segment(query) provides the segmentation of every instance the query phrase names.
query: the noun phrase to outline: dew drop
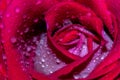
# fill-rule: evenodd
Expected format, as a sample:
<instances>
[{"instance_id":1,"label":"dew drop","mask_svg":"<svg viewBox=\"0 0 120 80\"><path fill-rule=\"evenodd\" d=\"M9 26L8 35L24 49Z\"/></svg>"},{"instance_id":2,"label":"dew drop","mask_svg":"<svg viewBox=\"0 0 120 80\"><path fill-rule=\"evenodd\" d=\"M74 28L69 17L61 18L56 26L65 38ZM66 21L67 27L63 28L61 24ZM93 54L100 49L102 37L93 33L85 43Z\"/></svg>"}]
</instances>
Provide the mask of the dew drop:
<instances>
[{"instance_id":1,"label":"dew drop","mask_svg":"<svg viewBox=\"0 0 120 80\"><path fill-rule=\"evenodd\" d=\"M25 15L23 15L23 19L27 18L27 16Z\"/></svg>"},{"instance_id":2,"label":"dew drop","mask_svg":"<svg viewBox=\"0 0 120 80\"><path fill-rule=\"evenodd\" d=\"M44 67L46 66L42 64L41 67L45 68Z\"/></svg>"},{"instance_id":3,"label":"dew drop","mask_svg":"<svg viewBox=\"0 0 120 80\"><path fill-rule=\"evenodd\" d=\"M23 35L23 32L20 32L20 35Z\"/></svg>"},{"instance_id":4,"label":"dew drop","mask_svg":"<svg viewBox=\"0 0 120 80\"><path fill-rule=\"evenodd\" d=\"M96 61L97 60L93 60L94 64Z\"/></svg>"},{"instance_id":5,"label":"dew drop","mask_svg":"<svg viewBox=\"0 0 120 80\"><path fill-rule=\"evenodd\" d=\"M42 0L38 0L36 3L36 5L38 5L42 3Z\"/></svg>"},{"instance_id":6,"label":"dew drop","mask_svg":"<svg viewBox=\"0 0 120 80\"><path fill-rule=\"evenodd\" d=\"M53 73L53 71L48 71L51 73Z\"/></svg>"},{"instance_id":7,"label":"dew drop","mask_svg":"<svg viewBox=\"0 0 120 80\"><path fill-rule=\"evenodd\" d=\"M88 50L86 45L83 45L80 56L83 57L88 53Z\"/></svg>"},{"instance_id":8,"label":"dew drop","mask_svg":"<svg viewBox=\"0 0 120 80\"><path fill-rule=\"evenodd\" d=\"M87 68L88 71L90 71L90 68Z\"/></svg>"},{"instance_id":9,"label":"dew drop","mask_svg":"<svg viewBox=\"0 0 120 80\"><path fill-rule=\"evenodd\" d=\"M15 10L16 13L19 13L20 11L19 7L18 9L17 7Z\"/></svg>"},{"instance_id":10,"label":"dew drop","mask_svg":"<svg viewBox=\"0 0 120 80\"><path fill-rule=\"evenodd\" d=\"M47 68L49 65L46 65Z\"/></svg>"},{"instance_id":11,"label":"dew drop","mask_svg":"<svg viewBox=\"0 0 120 80\"><path fill-rule=\"evenodd\" d=\"M17 40L16 37L12 37L11 40L12 43L16 43Z\"/></svg>"},{"instance_id":12,"label":"dew drop","mask_svg":"<svg viewBox=\"0 0 120 80\"><path fill-rule=\"evenodd\" d=\"M0 13L0 19L4 18L3 17Z\"/></svg>"},{"instance_id":13,"label":"dew drop","mask_svg":"<svg viewBox=\"0 0 120 80\"><path fill-rule=\"evenodd\" d=\"M74 79L79 79L80 75L76 74L74 75Z\"/></svg>"},{"instance_id":14,"label":"dew drop","mask_svg":"<svg viewBox=\"0 0 120 80\"><path fill-rule=\"evenodd\" d=\"M101 59L102 61L104 58L104 56L102 56Z\"/></svg>"},{"instance_id":15,"label":"dew drop","mask_svg":"<svg viewBox=\"0 0 120 80\"><path fill-rule=\"evenodd\" d=\"M84 78L85 78L89 75L87 74L85 74L81 77Z\"/></svg>"},{"instance_id":16,"label":"dew drop","mask_svg":"<svg viewBox=\"0 0 120 80\"><path fill-rule=\"evenodd\" d=\"M39 64L43 64L41 62L38 62ZM36 62L37 63L37 62Z\"/></svg>"},{"instance_id":17,"label":"dew drop","mask_svg":"<svg viewBox=\"0 0 120 80\"><path fill-rule=\"evenodd\" d=\"M6 55L3 55L3 60L6 60L7 59Z\"/></svg>"},{"instance_id":18,"label":"dew drop","mask_svg":"<svg viewBox=\"0 0 120 80\"><path fill-rule=\"evenodd\" d=\"M69 11L67 11L66 14L69 14Z\"/></svg>"},{"instance_id":19,"label":"dew drop","mask_svg":"<svg viewBox=\"0 0 120 80\"><path fill-rule=\"evenodd\" d=\"M42 57L41 61L44 63L45 61Z\"/></svg>"},{"instance_id":20,"label":"dew drop","mask_svg":"<svg viewBox=\"0 0 120 80\"><path fill-rule=\"evenodd\" d=\"M0 27L2 30L4 27L4 26L1 22Z\"/></svg>"},{"instance_id":21,"label":"dew drop","mask_svg":"<svg viewBox=\"0 0 120 80\"><path fill-rule=\"evenodd\" d=\"M88 16L89 16L93 15L90 13L85 14Z\"/></svg>"},{"instance_id":22,"label":"dew drop","mask_svg":"<svg viewBox=\"0 0 120 80\"><path fill-rule=\"evenodd\" d=\"M7 12L6 17L10 17L10 14L8 13Z\"/></svg>"},{"instance_id":23,"label":"dew drop","mask_svg":"<svg viewBox=\"0 0 120 80\"><path fill-rule=\"evenodd\" d=\"M24 32L27 33L29 30L29 28L26 28Z\"/></svg>"},{"instance_id":24,"label":"dew drop","mask_svg":"<svg viewBox=\"0 0 120 80\"><path fill-rule=\"evenodd\" d=\"M59 64L60 62L59 58L58 60L57 58L56 63Z\"/></svg>"},{"instance_id":25,"label":"dew drop","mask_svg":"<svg viewBox=\"0 0 120 80\"><path fill-rule=\"evenodd\" d=\"M55 26L58 26L59 24L60 23L55 23Z\"/></svg>"},{"instance_id":26,"label":"dew drop","mask_svg":"<svg viewBox=\"0 0 120 80\"><path fill-rule=\"evenodd\" d=\"M37 18L35 20L34 18L34 23L36 23L40 20Z\"/></svg>"},{"instance_id":27,"label":"dew drop","mask_svg":"<svg viewBox=\"0 0 120 80\"><path fill-rule=\"evenodd\" d=\"M29 53L25 53L25 54L28 58L30 55Z\"/></svg>"},{"instance_id":28,"label":"dew drop","mask_svg":"<svg viewBox=\"0 0 120 80\"><path fill-rule=\"evenodd\" d=\"M63 26L67 26L72 24L72 22L68 19L66 19L65 21L64 19Z\"/></svg>"},{"instance_id":29,"label":"dew drop","mask_svg":"<svg viewBox=\"0 0 120 80\"><path fill-rule=\"evenodd\" d=\"M28 52L31 51L31 47L27 47L27 50Z\"/></svg>"},{"instance_id":30,"label":"dew drop","mask_svg":"<svg viewBox=\"0 0 120 80\"><path fill-rule=\"evenodd\" d=\"M72 15L71 18L74 19L75 17L76 16Z\"/></svg>"}]
</instances>

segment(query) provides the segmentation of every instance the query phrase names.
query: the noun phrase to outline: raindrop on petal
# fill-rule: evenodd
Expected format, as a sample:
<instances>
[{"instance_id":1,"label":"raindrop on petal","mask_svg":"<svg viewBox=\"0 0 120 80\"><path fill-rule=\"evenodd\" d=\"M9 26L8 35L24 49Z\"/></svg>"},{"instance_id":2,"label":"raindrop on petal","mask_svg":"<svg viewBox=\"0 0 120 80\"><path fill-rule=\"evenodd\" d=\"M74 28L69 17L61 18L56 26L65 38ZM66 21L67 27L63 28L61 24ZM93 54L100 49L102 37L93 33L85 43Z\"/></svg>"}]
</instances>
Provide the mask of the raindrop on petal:
<instances>
[{"instance_id":1,"label":"raindrop on petal","mask_svg":"<svg viewBox=\"0 0 120 80\"><path fill-rule=\"evenodd\" d=\"M18 9L17 7L15 10L16 13L19 13L20 11L19 7Z\"/></svg>"},{"instance_id":2,"label":"raindrop on petal","mask_svg":"<svg viewBox=\"0 0 120 80\"><path fill-rule=\"evenodd\" d=\"M18 40L14 37L12 37L11 40L12 43L14 43Z\"/></svg>"},{"instance_id":3,"label":"raindrop on petal","mask_svg":"<svg viewBox=\"0 0 120 80\"><path fill-rule=\"evenodd\" d=\"M8 13L7 12L6 17L10 17L10 14Z\"/></svg>"},{"instance_id":4,"label":"raindrop on petal","mask_svg":"<svg viewBox=\"0 0 120 80\"><path fill-rule=\"evenodd\" d=\"M44 63L45 61L42 57L41 61Z\"/></svg>"},{"instance_id":5,"label":"raindrop on petal","mask_svg":"<svg viewBox=\"0 0 120 80\"><path fill-rule=\"evenodd\" d=\"M43 3L42 2L42 0L38 0L36 3L36 5Z\"/></svg>"},{"instance_id":6,"label":"raindrop on petal","mask_svg":"<svg viewBox=\"0 0 120 80\"><path fill-rule=\"evenodd\" d=\"M35 21L34 22L36 23L40 20L37 18L33 20Z\"/></svg>"},{"instance_id":7,"label":"raindrop on petal","mask_svg":"<svg viewBox=\"0 0 120 80\"><path fill-rule=\"evenodd\" d=\"M44 67L46 66L42 64L41 67L45 68Z\"/></svg>"}]
</instances>

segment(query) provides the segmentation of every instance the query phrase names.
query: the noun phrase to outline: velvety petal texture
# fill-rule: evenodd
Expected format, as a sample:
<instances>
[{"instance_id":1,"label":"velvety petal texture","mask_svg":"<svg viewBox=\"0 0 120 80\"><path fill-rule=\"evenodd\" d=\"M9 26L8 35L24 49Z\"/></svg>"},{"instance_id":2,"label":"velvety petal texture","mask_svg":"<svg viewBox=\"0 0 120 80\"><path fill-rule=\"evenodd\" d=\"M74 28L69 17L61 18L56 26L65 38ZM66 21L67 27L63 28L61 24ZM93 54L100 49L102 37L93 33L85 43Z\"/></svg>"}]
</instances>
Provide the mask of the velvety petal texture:
<instances>
[{"instance_id":1,"label":"velvety petal texture","mask_svg":"<svg viewBox=\"0 0 120 80\"><path fill-rule=\"evenodd\" d=\"M90 0L92 1L86 0L1 0L0 3L0 80L120 80L120 70L119 68L120 64L119 58L120 54L119 33L120 35L120 21L119 16L120 18L119 7L120 1L116 0Z\"/></svg>"}]
</instances>

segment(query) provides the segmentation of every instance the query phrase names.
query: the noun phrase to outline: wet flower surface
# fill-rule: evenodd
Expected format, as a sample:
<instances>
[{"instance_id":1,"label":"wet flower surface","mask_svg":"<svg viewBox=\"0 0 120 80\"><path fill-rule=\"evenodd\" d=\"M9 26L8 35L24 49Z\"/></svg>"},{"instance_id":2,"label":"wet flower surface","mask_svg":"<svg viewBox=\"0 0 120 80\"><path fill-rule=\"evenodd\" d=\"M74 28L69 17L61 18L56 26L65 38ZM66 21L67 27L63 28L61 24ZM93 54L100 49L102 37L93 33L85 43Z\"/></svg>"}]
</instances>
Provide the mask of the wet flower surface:
<instances>
[{"instance_id":1,"label":"wet flower surface","mask_svg":"<svg viewBox=\"0 0 120 80\"><path fill-rule=\"evenodd\" d=\"M119 11L119 5L120 1L116 0L117 3L113 2L113 0L90 0L92 1L86 0L19 0L21 1L15 0L1 0L0 3L0 49L0 80L119 80L120 71L119 66L120 65L119 58L120 53L119 48L120 44L119 43L119 21L120 23L119 16L120 18Z\"/></svg>"}]
</instances>

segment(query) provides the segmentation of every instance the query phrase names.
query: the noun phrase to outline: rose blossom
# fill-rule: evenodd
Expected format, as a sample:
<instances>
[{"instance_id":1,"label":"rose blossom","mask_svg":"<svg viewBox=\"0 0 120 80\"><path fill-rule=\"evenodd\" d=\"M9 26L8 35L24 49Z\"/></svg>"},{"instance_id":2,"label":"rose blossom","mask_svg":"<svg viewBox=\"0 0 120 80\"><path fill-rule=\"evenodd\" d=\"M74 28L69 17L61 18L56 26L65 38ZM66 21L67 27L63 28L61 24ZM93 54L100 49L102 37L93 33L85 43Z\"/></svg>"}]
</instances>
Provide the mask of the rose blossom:
<instances>
[{"instance_id":1,"label":"rose blossom","mask_svg":"<svg viewBox=\"0 0 120 80\"><path fill-rule=\"evenodd\" d=\"M32 79L39 80L68 80L83 79L87 80L92 79L99 79L108 80L119 79L119 71L120 73L119 64L119 21L118 16L119 18L119 13L117 8L119 8L118 4L114 2L114 5L111 4L113 0L107 1L109 0L90 0L92 1L84 0L45 0L21 0L19 1L15 0L11 0L11 2L8 0L8 2L2 2L2 5L0 6L1 12L1 23L3 27L1 34L1 53L0 60L1 58L0 71L0 79L3 80L7 79L14 80L34 80ZM118 2L120 1L115 0Z\"/></svg>"}]
</instances>

